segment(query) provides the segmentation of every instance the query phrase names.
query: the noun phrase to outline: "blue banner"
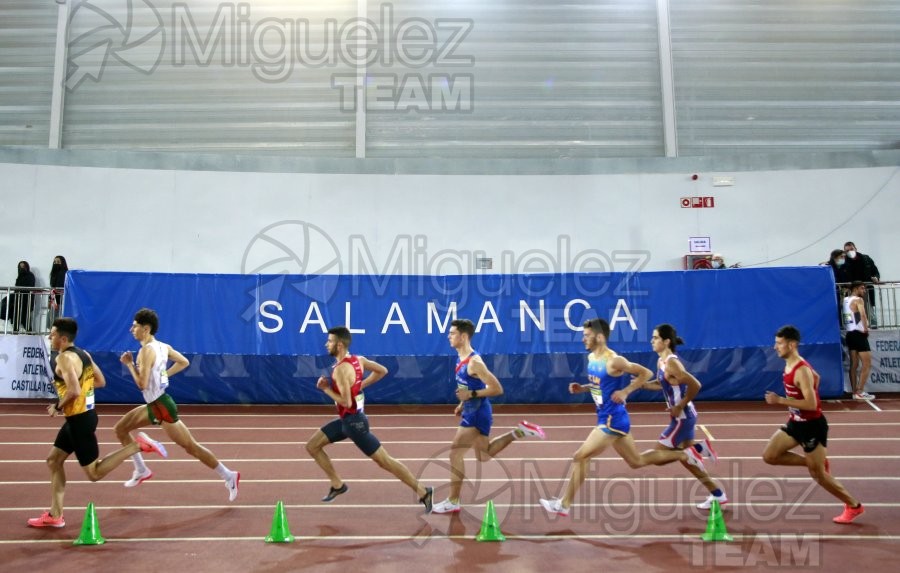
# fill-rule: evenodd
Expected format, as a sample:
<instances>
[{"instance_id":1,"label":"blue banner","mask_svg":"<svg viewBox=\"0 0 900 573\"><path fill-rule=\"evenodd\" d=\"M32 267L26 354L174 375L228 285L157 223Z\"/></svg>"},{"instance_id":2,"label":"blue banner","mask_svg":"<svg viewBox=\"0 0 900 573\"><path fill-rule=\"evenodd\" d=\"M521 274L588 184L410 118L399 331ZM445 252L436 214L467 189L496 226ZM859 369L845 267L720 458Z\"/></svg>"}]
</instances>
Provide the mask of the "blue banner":
<instances>
[{"instance_id":1,"label":"blue banner","mask_svg":"<svg viewBox=\"0 0 900 573\"><path fill-rule=\"evenodd\" d=\"M483 354L507 390L501 400L511 403L571 402L566 384L584 377L585 357L580 324L596 316L609 320L613 328L608 345L618 352L652 369L656 359L648 344L653 328L664 321L675 325L685 342L678 353L704 386L700 399L761 399L766 389L780 389L783 363L771 349L776 329L787 323L797 325L803 336L801 352L822 375L822 397L840 396L842 375L839 328L833 276L829 267L667 272L432 276L320 275L201 275L72 271L67 274L65 308L79 323L78 345L90 351L112 381L99 397L105 401L139 401L139 396L117 360L118 353L137 348L129 332L134 313L143 306L155 309L161 318L158 337L192 359L192 366L173 380L169 391L181 402L222 403L247 402L284 403L328 401L314 386L315 378L326 372L331 361L324 349L327 328L343 324L353 331L352 351L388 365L391 375L366 392L369 402L414 403L449 403L454 400L450 380L455 356L446 339L451 319L470 318L478 327L472 345ZM641 393L636 399L654 399L653 393Z\"/></svg>"}]
</instances>

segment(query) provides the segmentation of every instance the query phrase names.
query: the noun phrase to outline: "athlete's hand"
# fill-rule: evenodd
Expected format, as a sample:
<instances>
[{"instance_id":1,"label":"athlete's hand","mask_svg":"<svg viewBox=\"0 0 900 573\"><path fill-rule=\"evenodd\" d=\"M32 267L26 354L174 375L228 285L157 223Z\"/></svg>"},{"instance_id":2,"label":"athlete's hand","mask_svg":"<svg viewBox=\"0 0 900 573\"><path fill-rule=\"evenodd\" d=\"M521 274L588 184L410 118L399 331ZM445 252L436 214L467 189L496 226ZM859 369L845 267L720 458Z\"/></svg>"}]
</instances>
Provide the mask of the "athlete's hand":
<instances>
[{"instance_id":1,"label":"athlete's hand","mask_svg":"<svg viewBox=\"0 0 900 573\"><path fill-rule=\"evenodd\" d=\"M456 398L462 402L471 399L471 391L467 388L457 388L456 393Z\"/></svg>"},{"instance_id":2,"label":"athlete's hand","mask_svg":"<svg viewBox=\"0 0 900 573\"><path fill-rule=\"evenodd\" d=\"M48 414L52 417L54 417L59 413L56 409L55 404L52 404L48 405L47 410Z\"/></svg>"},{"instance_id":3,"label":"athlete's hand","mask_svg":"<svg viewBox=\"0 0 900 573\"><path fill-rule=\"evenodd\" d=\"M673 418L676 418L681 415L684 409L680 404L677 404L670 408L670 413Z\"/></svg>"},{"instance_id":4,"label":"athlete's hand","mask_svg":"<svg viewBox=\"0 0 900 573\"><path fill-rule=\"evenodd\" d=\"M612 393L611 398L613 402L617 403L622 404L626 403L628 393L623 390L619 390Z\"/></svg>"},{"instance_id":5,"label":"athlete's hand","mask_svg":"<svg viewBox=\"0 0 900 573\"><path fill-rule=\"evenodd\" d=\"M125 351L120 357L120 362L127 365L129 364L133 364L134 362L132 353L129 351Z\"/></svg>"},{"instance_id":6,"label":"athlete's hand","mask_svg":"<svg viewBox=\"0 0 900 573\"><path fill-rule=\"evenodd\" d=\"M458 404L454 410L454 415L459 416L461 416L462 408L462 403Z\"/></svg>"},{"instance_id":7,"label":"athlete's hand","mask_svg":"<svg viewBox=\"0 0 900 573\"><path fill-rule=\"evenodd\" d=\"M574 394L581 393L582 391L582 387L579 383L575 382L571 382L568 387L570 394Z\"/></svg>"},{"instance_id":8,"label":"athlete's hand","mask_svg":"<svg viewBox=\"0 0 900 573\"><path fill-rule=\"evenodd\" d=\"M765 395L765 400L767 404L779 404L780 396L772 391L767 391Z\"/></svg>"},{"instance_id":9,"label":"athlete's hand","mask_svg":"<svg viewBox=\"0 0 900 573\"><path fill-rule=\"evenodd\" d=\"M329 387L329 383L327 378L323 376L320 376L317 381L316 386L319 390L324 390Z\"/></svg>"}]
</instances>

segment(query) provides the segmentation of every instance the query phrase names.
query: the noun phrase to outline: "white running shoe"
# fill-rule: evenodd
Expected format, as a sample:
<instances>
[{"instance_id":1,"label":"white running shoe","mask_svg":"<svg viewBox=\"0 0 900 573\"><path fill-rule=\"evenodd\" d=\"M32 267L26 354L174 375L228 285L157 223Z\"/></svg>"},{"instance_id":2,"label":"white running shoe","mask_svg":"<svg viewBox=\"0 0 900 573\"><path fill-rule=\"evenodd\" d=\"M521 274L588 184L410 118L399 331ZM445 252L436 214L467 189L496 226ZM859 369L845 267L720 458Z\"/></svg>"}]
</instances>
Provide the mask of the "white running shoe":
<instances>
[{"instance_id":1,"label":"white running shoe","mask_svg":"<svg viewBox=\"0 0 900 573\"><path fill-rule=\"evenodd\" d=\"M151 479L154 474L148 467L144 473L140 472L139 470L135 469L131 478L122 485L127 488L131 488L135 487L139 485L145 481Z\"/></svg>"},{"instance_id":2,"label":"white running shoe","mask_svg":"<svg viewBox=\"0 0 900 573\"><path fill-rule=\"evenodd\" d=\"M713 447L710 440L707 438L701 442L703 447L703 451L701 455L705 458L710 459L714 464L718 462L718 457L717 453Z\"/></svg>"},{"instance_id":3,"label":"white running shoe","mask_svg":"<svg viewBox=\"0 0 900 573\"><path fill-rule=\"evenodd\" d=\"M727 495L724 493L720 496L709 495L707 499L696 506L697 508L702 509L710 509L714 501L718 502L720 506L722 506L728 503Z\"/></svg>"},{"instance_id":4,"label":"white running shoe","mask_svg":"<svg viewBox=\"0 0 900 573\"><path fill-rule=\"evenodd\" d=\"M853 398L856 400L874 400L875 396L872 394L865 392L861 392L863 393L857 393L853 394Z\"/></svg>"},{"instance_id":5,"label":"white running shoe","mask_svg":"<svg viewBox=\"0 0 900 573\"><path fill-rule=\"evenodd\" d=\"M454 503L447 499L437 504L433 505L432 512L433 513L443 514L448 513L458 513L461 509L461 505L458 503Z\"/></svg>"},{"instance_id":6,"label":"white running shoe","mask_svg":"<svg viewBox=\"0 0 900 573\"><path fill-rule=\"evenodd\" d=\"M569 508L566 508L561 505L561 499L539 499L540 503L543 508L549 513L564 516L569 516Z\"/></svg>"},{"instance_id":7,"label":"white running shoe","mask_svg":"<svg viewBox=\"0 0 900 573\"><path fill-rule=\"evenodd\" d=\"M683 451L686 455L686 459L687 463L696 467L705 472L705 467L700 456L694 448L690 447Z\"/></svg>"},{"instance_id":8,"label":"white running shoe","mask_svg":"<svg viewBox=\"0 0 900 573\"><path fill-rule=\"evenodd\" d=\"M523 433L525 437L533 437L541 439L545 439L546 435L543 429L539 425L527 422L523 420L519 425L518 423L517 429Z\"/></svg>"},{"instance_id":9,"label":"white running shoe","mask_svg":"<svg viewBox=\"0 0 900 573\"><path fill-rule=\"evenodd\" d=\"M225 485L229 492L229 501L233 501L237 498L238 494L240 478L240 472L233 472L230 478L225 480Z\"/></svg>"}]
</instances>

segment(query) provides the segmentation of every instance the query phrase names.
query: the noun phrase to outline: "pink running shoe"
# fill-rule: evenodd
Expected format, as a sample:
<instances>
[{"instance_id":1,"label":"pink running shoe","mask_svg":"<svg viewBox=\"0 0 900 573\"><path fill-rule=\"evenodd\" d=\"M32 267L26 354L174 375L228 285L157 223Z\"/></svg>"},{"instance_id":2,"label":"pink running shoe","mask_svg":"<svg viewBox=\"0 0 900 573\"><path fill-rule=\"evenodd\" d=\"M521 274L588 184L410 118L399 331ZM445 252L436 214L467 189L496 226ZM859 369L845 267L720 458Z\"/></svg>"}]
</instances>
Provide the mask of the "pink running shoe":
<instances>
[{"instance_id":1,"label":"pink running shoe","mask_svg":"<svg viewBox=\"0 0 900 573\"><path fill-rule=\"evenodd\" d=\"M523 433L525 437L535 437L543 440L547 437L544 431L540 426L526 421L522 421L516 428Z\"/></svg>"},{"instance_id":2,"label":"pink running shoe","mask_svg":"<svg viewBox=\"0 0 900 573\"><path fill-rule=\"evenodd\" d=\"M864 513L864 508L862 504L859 504L859 506L855 508L850 507L849 505L845 505L844 511L837 517L833 518L833 522L841 524L848 524L854 521L858 517Z\"/></svg>"},{"instance_id":3,"label":"pink running shoe","mask_svg":"<svg viewBox=\"0 0 900 573\"><path fill-rule=\"evenodd\" d=\"M61 528L65 526L65 522L63 516L61 515L57 518L53 518L48 511L36 518L28 519L27 524L28 526L40 528L46 527Z\"/></svg>"},{"instance_id":4,"label":"pink running shoe","mask_svg":"<svg viewBox=\"0 0 900 573\"><path fill-rule=\"evenodd\" d=\"M165 459L167 456L167 451L163 444L150 438L146 433L140 431L135 438L135 440L139 445L142 452L155 452Z\"/></svg>"}]
</instances>

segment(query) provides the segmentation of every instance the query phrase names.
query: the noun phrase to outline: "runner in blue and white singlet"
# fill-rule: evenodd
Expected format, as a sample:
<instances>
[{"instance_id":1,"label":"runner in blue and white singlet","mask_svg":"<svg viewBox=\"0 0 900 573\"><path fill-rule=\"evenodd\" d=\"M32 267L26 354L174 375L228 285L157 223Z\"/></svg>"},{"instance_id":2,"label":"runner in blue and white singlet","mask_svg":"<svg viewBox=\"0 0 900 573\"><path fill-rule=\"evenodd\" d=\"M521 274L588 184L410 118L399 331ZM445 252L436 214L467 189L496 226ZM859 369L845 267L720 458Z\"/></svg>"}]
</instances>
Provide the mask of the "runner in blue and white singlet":
<instances>
[{"instance_id":1,"label":"runner in blue and white singlet","mask_svg":"<svg viewBox=\"0 0 900 573\"><path fill-rule=\"evenodd\" d=\"M452 320L447 339L458 355L454 370L455 394L459 402L453 413L462 417L450 449L449 460L451 468L449 493L448 498L434 505L434 513L458 513L461 509L460 497L465 471L464 457L467 450L474 448L478 461L487 461L496 456L515 440L530 437L545 439L544 431L538 425L523 421L513 430L493 439L489 438L492 425L492 408L490 397L503 395L503 387L486 365L482 357L470 345L476 330L475 323L466 319Z\"/></svg>"},{"instance_id":2,"label":"runner in blue and white singlet","mask_svg":"<svg viewBox=\"0 0 900 573\"><path fill-rule=\"evenodd\" d=\"M683 442L694 439L694 433L697 416L697 412L692 401L688 400L686 405L675 415L673 415L669 426L662 434L659 439L660 443L670 448L676 448ZM687 384L675 382L675 385L666 378L666 365L670 359L679 360L676 354L671 354L659 359L657 367L657 379L670 412L687 397Z\"/></svg>"},{"instance_id":3,"label":"runner in blue and white singlet","mask_svg":"<svg viewBox=\"0 0 900 573\"><path fill-rule=\"evenodd\" d=\"M483 436L489 436L492 426L492 408L489 396L466 399L462 404L460 427L475 427ZM486 388L485 382L470 375L469 366L471 360L479 355L474 349L466 358L458 358L455 367L455 380L458 390L462 390L468 395Z\"/></svg>"},{"instance_id":4,"label":"runner in blue and white singlet","mask_svg":"<svg viewBox=\"0 0 900 573\"><path fill-rule=\"evenodd\" d=\"M701 386L699 380L686 370L681 360L675 353L678 346L684 342L670 323L657 325L651 336L651 347L658 355L656 379L644 385L645 389L662 391L669 415L669 424L660 435L656 449L661 450L683 450L696 459L706 458L717 462L717 455L708 437L699 442L695 442L695 430L698 419L697 411L693 403L693 398L699 393ZM726 494L705 469L694 464L682 461L686 468L709 492L708 498L696 506L701 509L710 509L714 501L724 506L728 501Z\"/></svg>"}]
</instances>

